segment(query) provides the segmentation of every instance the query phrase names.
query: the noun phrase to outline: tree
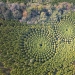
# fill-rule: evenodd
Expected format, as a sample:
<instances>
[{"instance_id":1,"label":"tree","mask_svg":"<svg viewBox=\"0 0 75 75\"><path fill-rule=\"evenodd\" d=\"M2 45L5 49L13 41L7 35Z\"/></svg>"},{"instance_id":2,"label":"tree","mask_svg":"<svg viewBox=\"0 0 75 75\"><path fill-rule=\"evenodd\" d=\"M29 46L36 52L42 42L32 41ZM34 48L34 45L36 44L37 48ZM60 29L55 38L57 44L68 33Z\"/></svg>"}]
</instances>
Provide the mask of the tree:
<instances>
[{"instance_id":1,"label":"tree","mask_svg":"<svg viewBox=\"0 0 75 75\"><path fill-rule=\"evenodd\" d=\"M21 19L22 15L22 14L19 10L15 10L13 13L12 11L14 19Z\"/></svg>"},{"instance_id":2,"label":"tree","mask_svg":"<svg viewBox=\"0 0 75 75\"><path fill-rule=\"evenodd\" d=\"M10 10L6 10L6 11L3 15L5 20L9 20L13 18L12 13Z\"/></svg>"}]
</instances>

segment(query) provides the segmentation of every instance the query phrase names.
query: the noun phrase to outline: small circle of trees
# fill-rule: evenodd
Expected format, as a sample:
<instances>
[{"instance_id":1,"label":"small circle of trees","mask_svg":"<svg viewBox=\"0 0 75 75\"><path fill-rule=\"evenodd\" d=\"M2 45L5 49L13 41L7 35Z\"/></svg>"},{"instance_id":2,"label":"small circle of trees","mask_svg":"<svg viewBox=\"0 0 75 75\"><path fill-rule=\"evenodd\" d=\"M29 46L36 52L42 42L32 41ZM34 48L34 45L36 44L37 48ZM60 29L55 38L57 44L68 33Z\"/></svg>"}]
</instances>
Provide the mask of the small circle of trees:
<instances>
[{"instance_id":1,"label":"small circle of trees","mask_svg":"<svg viewBox=\"0 0 75 75\"><path fill-rule=\"evenodd\" d=\"M69 43L74 40L75 36L75 26L73 20L69 18L67 20L67 18L63 20L62 20L57 24L57 28L56 33L57 31L57 36L56 37L62 41L65 42Z\"/></svg>"}]
</instances>

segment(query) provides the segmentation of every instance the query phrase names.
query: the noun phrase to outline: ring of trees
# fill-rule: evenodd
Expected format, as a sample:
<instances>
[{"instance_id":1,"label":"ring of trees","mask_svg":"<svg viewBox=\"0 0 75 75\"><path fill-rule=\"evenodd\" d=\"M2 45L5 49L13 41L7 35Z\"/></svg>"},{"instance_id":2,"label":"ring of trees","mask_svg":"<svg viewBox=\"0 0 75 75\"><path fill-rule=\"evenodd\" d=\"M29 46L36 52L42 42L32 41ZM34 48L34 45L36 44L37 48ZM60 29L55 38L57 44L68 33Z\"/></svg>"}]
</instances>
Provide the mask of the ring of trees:
<instances>
[{"instance_id":1,"label":"ring of trees","mask_svg":"<svg viewBox=\"0 0 75 75\"><path fill-rule=\"evenodd\" d=\"M50 59L55 55L56 51L54 44L55 44L53 36L53 34L51 34L51 32L46 29L39 29L41 28L37 29L36 28L32 29L28 29L30 30L28 32L24 32L21 37L20 42L20 46L21 52L24 58L26 58L33 62L33 61L40 62L44 62Z\"/></svg>"},{"instance_id":2,"label":"ring of trees","mask_svg":"<svg viewBox=\"0 0 75 75\"><path fill-rule=\"evenodd\" d=\"M75 26L73 20L69 17L67 18L65 18L58 23L57 26L56 32L57 36L55 36L61 40L61 41L69 43L75 38L75 32L74 34L75 30Z\"/></svg>"}]
</instances>

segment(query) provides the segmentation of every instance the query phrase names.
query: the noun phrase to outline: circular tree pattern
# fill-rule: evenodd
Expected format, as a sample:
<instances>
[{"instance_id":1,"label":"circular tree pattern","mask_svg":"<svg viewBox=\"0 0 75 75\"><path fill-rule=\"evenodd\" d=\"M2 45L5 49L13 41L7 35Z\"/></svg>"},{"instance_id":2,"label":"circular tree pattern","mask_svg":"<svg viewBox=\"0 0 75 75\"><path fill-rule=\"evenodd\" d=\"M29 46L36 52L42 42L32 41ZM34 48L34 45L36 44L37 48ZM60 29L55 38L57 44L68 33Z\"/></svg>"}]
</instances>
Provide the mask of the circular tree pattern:
<instances>
[{"instance_id":1,"label":"circular tree pattern","mask_svg":"<svg viewBox=\"0 0 75 75\"><path fill-rule=\"evenodd\" d=\"M75 30L75 26L72 20L70 19L64 19L66 20L62 20L62 21L58 23L57 27L58 27L57 33L59 38L61 38L61 40L63 40L67 42L68 42L75 38L75 32L74 34Z\"/></svg>"},{"instance_id":2,"label":"circular tree pattern","mask_svg":"<svg viewBox=\"0 0 75 75\"><path fill-rule=\"evenodd\" d=\"M21 50L22 50L24 54L27 59L30 59L30 62L34 62L32 61L34 60L38 62L44 62L48 60L54 56L56 51L55 46L55 41L53 37L53 31L54 30L50 29L49 30L45 28L40 28L42 29L38 28L40 29L32 28L34 29L29 29L29 30L26 34L26 32L22 34L21 39L20 46L21 44Z\"/></svg>"}]
</instances>

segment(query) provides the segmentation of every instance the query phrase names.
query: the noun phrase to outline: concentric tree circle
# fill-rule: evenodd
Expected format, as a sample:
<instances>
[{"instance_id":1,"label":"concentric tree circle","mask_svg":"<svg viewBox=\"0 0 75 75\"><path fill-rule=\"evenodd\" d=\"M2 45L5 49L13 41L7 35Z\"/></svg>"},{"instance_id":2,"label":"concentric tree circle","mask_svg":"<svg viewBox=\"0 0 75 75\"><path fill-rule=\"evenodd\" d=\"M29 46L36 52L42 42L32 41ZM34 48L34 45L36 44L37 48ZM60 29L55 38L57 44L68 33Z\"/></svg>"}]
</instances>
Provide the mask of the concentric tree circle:
<instances>
[{"instance_id":1,"label":"concentric tree circle","mask_svg":"<svg viewBox=\"0 0 75 75\"><path fill-rule=\"evenodd\" d=\"M65 41L70 41L75 38L75 32L74 34L75 30L75 26L71 19L64 19L66 20L62 20L59 24L58 22L58 30L57 31L58 37Z\"/></svg>"},{"instance_id":2,"label":"concentric tree circle","mask_svg":"<svg viewBox=\"0 0 75 75\"><path fill-rule=\"evenodd\" d=\"M31 60L29 61L32 62L33 60L33 59L38 62L44 62L48 60L54 56L56 51L55 46L55 41L53 37L53 31L54 30L50 29L49 30L45 28L39 29L41 28L37 29L36 28L32 29L28 29L30 30L26 33L23 33L21 37L21 42L20 43L21 49L23 53L23 54L25 57L26 59L26 57Z\"/></svg>"}]
</instances>

